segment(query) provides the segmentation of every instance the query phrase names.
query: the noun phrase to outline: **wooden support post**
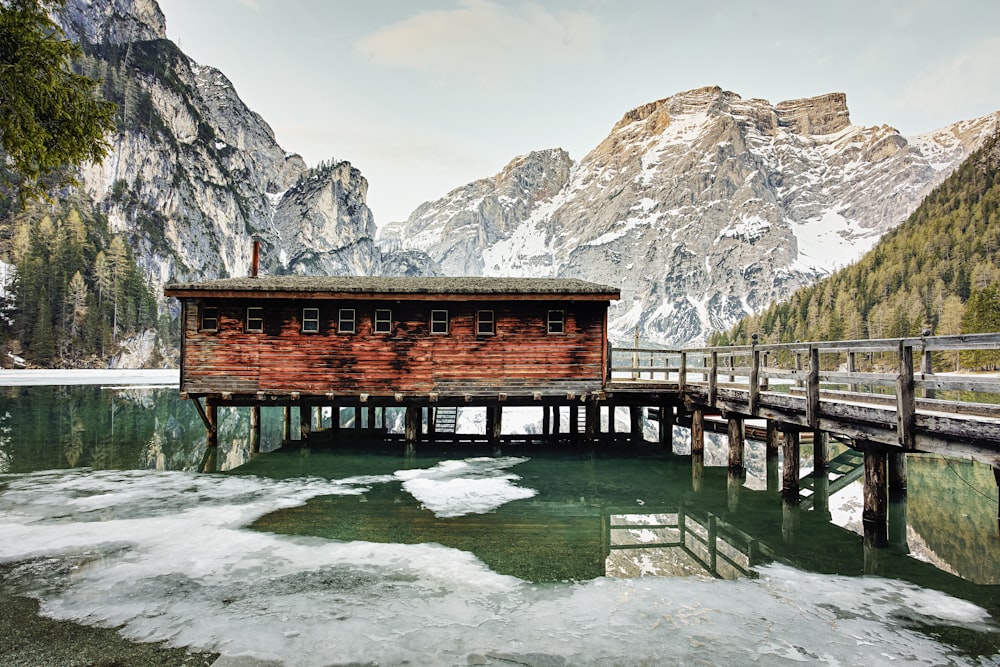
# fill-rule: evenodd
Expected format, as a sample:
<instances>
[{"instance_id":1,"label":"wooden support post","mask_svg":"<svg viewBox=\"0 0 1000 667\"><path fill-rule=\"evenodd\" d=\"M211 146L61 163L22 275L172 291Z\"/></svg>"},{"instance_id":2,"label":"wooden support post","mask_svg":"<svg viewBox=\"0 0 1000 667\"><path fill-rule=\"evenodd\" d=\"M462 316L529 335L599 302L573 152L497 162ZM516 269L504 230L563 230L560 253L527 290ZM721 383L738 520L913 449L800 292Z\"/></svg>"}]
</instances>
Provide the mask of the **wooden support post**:
<instances>
[{"instance_id":1,"label":"wooden support post","mask_svg":"<svg viewBox=\"0 0 1000 667\"><path fill-rule=\"evenodd\" d=\"M788 430L783 433L783 459L782 482L782 495L789 501L798 502L800 478L799 466L800 456L800 443L799 432L792 430Z\"/></svg>"},{"instance_id":2,"label":"wooden support post","mask_svg":"<svg viewBox=\"0 0 1000 667\"><path fill-rule=\"evenodd\" d=\"M819 421L820 398L819 375L819 349L810 345L809 354L809 371L807 377L806 389L807 409L807 423L814 429L818 427Z\"/></svg>"},{"instance_id":3,"label":"wooden support post","mask_svg":"<svg viewBox=\"0 0 1000 667\"><path fill-rule=\"evenodd\" d=\"M913 450L915 446L915 434L916 414L913 367L913 347L904 345L902 339L899 344L899 372L897 376L897 426L899 443L905 450Z\"/></svg>"},{"instance_id":4,"label":"wooden support post","mask_svg":"<svg viewBox=\"0 0 1000 667\"><path fill-rule=\"evenodd\" d=\"M551 429L551 406L542 406L542 435L546 438L550 435Z\"/></svg>"},{"instance_id":5,"label":"wooden support post","mask_svg":"<svg viewBox=\"0 0 1000 667\"><path fill-rule=\"evenodd\" d=\"M578 442L579 436L579 406L574 402L570 407L570 431L571 439L574 444Z\"/></svg>"},{"instance_id":6,"label":"wooden support post","mask_svg":"<svg viewBox=\"0 0 1000 667\"><path fill-rule=\"evenodd\" d=\"M359 406L355 406L354 411L354 427L356 431L362 428L362 408Z\"/></svg>"},{"instance_id":7,"label":"wooden support post","mask_svg":"<svg viewBox=\"0 0 1000 667\"><path fill-rule=\"evenodd\" d=\"M641 421L641 407L632 405L633 406L629 406L630 422L630 438L632 443L637 446L642 442Z\"/></svg>"},{"instance_id":8,"label":"wooden support post","mask_svg":"<svg viewBox=\"0 0 1000 667\"><path fill-rule=\"evenodd\" d=\"M673 406L663 401L659 408L660 417L659 422L659 439L661 447L664 453L669 454L673 454L673 437L674 415Z\"/></svg>"},{"instance_id":9,"label":"wooden support post","mask_svg":"<svg viewBox=\"0 0 1000 667\"><path fill-rule=\"evenodd\" d=\"M766 484L767 491L778 491L780 481L779 464L779 439L780 437L776 421L769 419L766 423L765 448Z\"/></svg>"},{"instance_id":10,"label":"wooden support post","mask_svg":"<svg viewBox=\"0 0 1000 667\"><path fill-rule=\"evenodd\" d=\"M699 409L693 410L691 421L691 449L692 455L704 455L704 412Z\"/></svg>"},{"instance_id":11,"label":"wooden support post","mask_svg":"<svg viewBox=\"0 0 1000 667\"><path fill-rule=\"evenodd\" d=\"M893 499L891 487L891 472L890 474L890 498L888 504L888 542L890 549L897 553L906 554L910 553L907 536L907 501L905 497Z\"/></svg>"},{"instance_id":12,"label":"wooden support post","mask_svg":"<svg viewBox=\"0 0 1000 667\"><path fill-rule=\"evenodd\" d=\"M380 427L383 429L387 429L386 418L386 412L387 408L383 405L380 409L380 414L379 418L380 422Z\"/></svg>"},{"instance_id":13,"label":"wooden support post","mask_svg":"<svg viewBox=\"0 0 1000 667\"><path fill-rule=\"evenodd\" d=\"M744 470L744 451L745 447L744 434L744 426L743 419L739 417L731 417L727 418L728 426L729 462L729 471Z\"/></svg>"},{"instance_id":14,"label":"wooden support post","mask_svg":"<svg viewBox=\"0 0 1000 667\"><path fill-rule=\"evenodd\" d=\"M599 407L596 402L592 401L585 404L585 436L589 444L595 442L598 434L600 430L599 425Z\"/></svg>"},{"instance_id":15,"label":"wooden support post","mask_svg":"<svg viewBox=\"0 0 1000 667\"><path fill-rule=\"evenodd\" d=\"M210 399L206 401L205 411L207 420L209 425L206 430L206 446L210 448L216 448L218 445L218 406Z\"/></svg>"},{"instance_id":16,"label":"wooden support post","mask_svg":"<svg viewBox=\"0 0 1000 667\"><path fill-rule=\"evenodd\" d=\"M339 435L341 424L341 409L339 405L335 404L331 406L331 430L335 438Z\"/></svg>"},{"instance_id":17,"label":"wooden support post","mask_svg":"<svg viewBox=\"0 0 1000 667\"><path fill-rule=\"evenodd\" d=\"M500 442L502 431L502 406L498 403L487 407L487 434L494 456L499 455L500 451Z\"/></svg>"},{"instance_id":18,"label":"wooden support post","mask_svg":"<svg viewBox=\"0 0 1000 667\"><path fill-rule=\"evenodd\" d=\"M304 404L300 406L300 439L304 447L309 439L311 433L310 429L311 425L312 407Z\"/></svg>"},{"instance_id":19,"label":"wooden support post","mask_svg":"<svg viewBox=\"0 0 1000 667\"><path fill-rule=\"evenodd\" d=\"M322 429L323 422L322 417L322 406L316 406L313 412L312 417L312 427L311 432L316 432Z\"/></svg>"},{"instance_id":20,"label":"wooden support post","mask_svg":"<svg viewBox=\"0 0 1000 667\"><path fill-rule=\"evenodd\" d=\"M561 406L557 405L552 405L552 433L557 439L560 432L561 410Z\"/></svg>"},{"instance_id":21,"label":"wooden support post","mask_svg":"<svg viewBox=\"0 0 1000 667\"><path fill-rule=\"evenodd\" d=\"M856 351L847 351L847 371L852 374L856 372ZM853 393L857 391L857 385L851 382L848 386L848 391Z\"/></svg>"},{"instance_id":22,"label":"wooden support post","mask_svg":"<svg viewBox=\"0 0 1000 667\"><path fill-rule=\"evenodd\" d=\"M422 409L418 406L411 405L407 405L405 409L404 430L405 445L407 454L413 454L420 435L420 426Z\"/></svg>"},{"instance_id":23,"label":"wooden support post","mask_svg":"<svg viewBox=\"0 0 1000 667\"><path fill-rule=\"evenodd\" d=\"M998 491L998 504L997 519L998 535L1000 535L1000 466L994 466L993 471Z\"/></svg>"},{"instance_id":24,"label":"wooden support post","mask_svg":"<svg viewBox=\"0 0 1000 667\"><path fill-rule=\"evenodd\" d=\"M924 349L921 356L921 363L920 367L921 379L927 379L926 376L933 375L932 364L932 354L930 350ZM935 392L933 388L924 388L921 395L925 398L931 399L935 397Z\"/></svg>"},{"instance_id":25,"label":"wooden support post","mask_svg":"<svg viewBox=\"0 0 1000 667\"><path fill-rule=\"evenodd\" d=\"M862 516L864 537L864 544L871 547L880 548L887 545L887 518L886 451L879 449L867 449L864 453L864 507Z\"/></svg>"},{"instance_id":26,"label":"wooden support post","mask_svg":"<svg viewBox=\"0 0 1000 667\"><path fill-rule=\"evenodd\" d=\"M616 432L615 415L616 417L616 407L610 403L607 407L608 431L609 434L615 434Z\"/></svg>"},{"instance_id":27,"label":"wooden support post","mask_svg":"<svg viewBox=\"0 0 1000 667\"><path fill-rule=\"evenodd\" d=\"M261 430L261 406L255 405L250 407L250 430L249 449L251 455L258 454L260 450Z\"/></svg>"},{"instance_id":28,"label":"wooden support post","mask_svg":"<svg viewBox=\"0 0 1000 667\"><path fill-rule=\"evenodd\" d=\"M428 406L427 411L427 430L428 440L432 442L435 440L436 432L436 408L432 406Z\"/></svg>"},{"instance_id":29,"label":"wooden support post","mask_svg":"<svg viewBox=\"0 0 1000 667\"><path fill-rule=\"evenodd\" d=\"M282 437L282 443L288 443L291 439L291 406L286 404L283 408Z\"/></svg>"},{"instance_id":30,"label":"wooden support post","mask_svg":"<svg viewBox=\"0 0 1000 667\"><path fill-rule=\"evenodd\" d=\"M893 452L888 455L888 497L890 501L898 501L907 497L907 473L906 456L905 452Z\"/></svg>"},{"instance_id":31,"label":"wooden support post","mask_svg":"<svg viewBox=\"0 0 1000 667\"><path fill-rule=\"evenodd\" d=\"M692 490L695 492L701 492L704 473L704 454L703 450L698 452L692 452L691 460L692 464Z\"/></svg>"},{"instance_id":32,"label":"wooden support post","mask_svg":"<svg viewBox=\"0 0 1000 667\"><path fill-rule=\"evenodd\" d=\"M709 403L711 407L716 407L717 399L718 358L718 353L714 349L711 353L711 362L708 381L709 387Z\"/></svg>"},{"instance_id":33,"label":"wooden support post","mask_svg":"<svg viewBox=\"0 0 1000 667\"><path fill-rule=\"evenodd\" d=\"M761 353L756 347L756 334L754 334L755 340L751 354L752 359L752 363L749 380L749 409L752 416L757 416L758 412L760 387L759 382Z\"/></svg>"},{"instance_id":34,"label":"wooden support post","mask_svg":"<svg viewBox=\"0 0 1000 667\"><path fill-rule=\"evenodd\" d=\"M367 429L371 430L375 429L375 408L369 405L366 409L366 415Z\"/></svg>"},{"instance_id":35,"label":"wooden support post","mask_svg":"<svg viewBox=\"0 0 1000 667\"><path fill-rule=\"evenodd\" d=\"M821 430L813 430L813 475L817 477L826 475L829 468L829 434Z\"/></svg>"},{"instance_id":36,"label":"wooden support post","mask_svg":"<svg viewBox=\"0 0 1000 667\"><path fill-rule=\"evenodd\" d=\"M727 476L727 509L731 512L735 512L739 509L741 489L746 479L746 471L742 468L734 468L730 467Z\"/></svg>"}]
</instances>

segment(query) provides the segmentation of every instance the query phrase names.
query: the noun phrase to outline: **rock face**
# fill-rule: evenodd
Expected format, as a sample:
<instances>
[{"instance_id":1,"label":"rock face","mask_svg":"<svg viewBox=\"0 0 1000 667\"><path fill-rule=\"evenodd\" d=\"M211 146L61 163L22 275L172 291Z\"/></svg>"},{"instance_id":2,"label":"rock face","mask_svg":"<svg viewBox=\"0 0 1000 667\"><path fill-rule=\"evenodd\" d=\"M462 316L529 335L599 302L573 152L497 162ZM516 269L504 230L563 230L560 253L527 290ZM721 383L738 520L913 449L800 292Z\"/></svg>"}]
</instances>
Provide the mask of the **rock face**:
<instances>
[{"instance_id":1,"label":"rock face","mask_svg":"<svg viewBox=\"0 0 1000 667\"><path fill-rule=\"evenodd\" d=\"M280 148L268 123L245 106L226 77L218 70L195 63L166 38L164 17L154 0L69 0L57 17L67 34L81 43L87 56L83 66L89 75L105 80L104 94L119 104L118 135L113 138L113 150L102 164L85 167L81 186L106 214L114 231L128 236L139 262L158 287L170 280L246 275L249 265L252 233L260 234L265 244L260 269L265 272L352 274L376 271L381 257L373 242L375 231L372 215L365 203L368 182L349 163L334 161L311 170L300 157Z\"/></svg>"},{"instance_id":2,"label":"rock face","mask_svg":"<svg viewBox=\"0 0 1000 667\"><path fill-rule=\"evenodd\" d=\"M622 287L622 300L611 309L611 337L630 341L636 327L644 341L673 344L698 343L712 330L726 326L861 256L887 231L905 219L934 186L952 171L996 126L998 114L907 139L889 126L865 128L851 125L845 96L839 93L773 104L712 87L681 93L628 111L598 146L575 165L562 150L541 151L515 160L496 177L475 182L418 208L406 221L382 230L402 247L425 252L440 264L443 273L576 277Z\"/></svg>"}]
</instances>

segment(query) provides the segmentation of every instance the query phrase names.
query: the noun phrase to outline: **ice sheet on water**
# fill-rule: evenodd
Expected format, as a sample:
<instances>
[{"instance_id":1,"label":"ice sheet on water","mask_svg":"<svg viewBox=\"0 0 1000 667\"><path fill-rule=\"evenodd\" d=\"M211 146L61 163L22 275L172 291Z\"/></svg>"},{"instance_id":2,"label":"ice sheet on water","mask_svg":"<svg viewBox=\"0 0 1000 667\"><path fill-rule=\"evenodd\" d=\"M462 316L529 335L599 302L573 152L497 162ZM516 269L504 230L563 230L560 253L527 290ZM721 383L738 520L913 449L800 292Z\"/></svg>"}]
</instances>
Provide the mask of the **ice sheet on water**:
<instances>
[{"instance_id":1,"label":"ice sheet on water","mask_svg":"<svg viewBox=\"0 0 1000 667\"><path fill-rule=\"evenodd\" d=\"M444 461L429 469L413 469L396 472L396 476L403 481L403 488L437 516L442 518L460 516L472 513L479 514L489 512L509 502L534 496L538 491L514 485L520 477L505 470L526 459L513 457L483 458Z\"/></svg>"},{"instance_id":2,"label":"ice sheet on water","mask_svg":"<svg viewBox=\"0 0 1000 667\"><path fill-rule=\"evenodd\" d=\"M760 578L729 582L647 578L536 585L493 572L471 554L437 545L382 544L289 537L247 530L244 525L262 514L321 495L356 492L394 477L341 480L283 480L140 471L127 473L51 473L4 477L0 498L0 561L27 561L12 571L17 588L40 598L44 614L120 628L129 637L307 666L357 662L384 664L496 664L505 659L537 664L785 664L811 662L834 664L972 664L911 627L918 622L992 628L982 608L898 581L818 575L776 565L762 569ZM481 460L446 463L428 470L397 473L404 482L491 479L508 476L514 460Z\"/></svg>"}]
</instances>

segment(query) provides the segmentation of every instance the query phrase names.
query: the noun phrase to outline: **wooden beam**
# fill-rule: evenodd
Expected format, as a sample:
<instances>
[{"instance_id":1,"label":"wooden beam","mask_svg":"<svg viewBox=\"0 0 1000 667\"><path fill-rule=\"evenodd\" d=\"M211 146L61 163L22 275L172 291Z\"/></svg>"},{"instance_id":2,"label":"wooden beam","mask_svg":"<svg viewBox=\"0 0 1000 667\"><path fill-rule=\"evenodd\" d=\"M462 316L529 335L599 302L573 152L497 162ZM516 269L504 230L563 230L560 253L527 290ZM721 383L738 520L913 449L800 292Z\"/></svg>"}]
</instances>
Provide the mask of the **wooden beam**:
<instances>
[{"instance_id":1,"label":"wooden beam","mask_svg":"<svg viewBox=\"0 0 1000 667\"><path fill-rule=\"evenodd\" d=\"M879 548L885 547L888 543L887 526L887 499L886 468L887 456L885 450L881 448L869 448L864 453L864 507L862 517L865 546Z\"/></svg>"}]
</instances>

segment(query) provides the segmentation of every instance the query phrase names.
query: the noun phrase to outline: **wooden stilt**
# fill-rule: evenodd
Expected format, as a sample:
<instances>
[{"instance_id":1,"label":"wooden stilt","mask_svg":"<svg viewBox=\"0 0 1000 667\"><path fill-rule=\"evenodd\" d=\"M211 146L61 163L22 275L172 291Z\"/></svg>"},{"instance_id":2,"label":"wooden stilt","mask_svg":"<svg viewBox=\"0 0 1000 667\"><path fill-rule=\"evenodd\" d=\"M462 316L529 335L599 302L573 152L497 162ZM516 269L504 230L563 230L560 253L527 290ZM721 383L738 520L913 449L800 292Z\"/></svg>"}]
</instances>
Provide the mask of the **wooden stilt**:
<instances>
[{"instance_id":1,"label":"wooden stilt","mask_svg":"<svg viewBox=\"0 0 1000 667\"><path fill-rule=\"evenodd\" d=\"M862 515L865 545L877 548L887 546L887 485L886 481L887 453L882 450L869 449L864 452L864 507Z\"/></svg>"},{"instance_id":2,"label":"wooden stilt","mask_svg":"<svg viewBox=\"0 0 1000 667\"><path fill-rule=\"evenodd\" d=\"M792 430L787 430L783 434L782 496L788 501L798 503L799 497L800 471L800 443L799 432Z\"/></svg>"},{"instance_id":3,"label":"wooden stilt","mask_svg":"<svg viewBox=\"0 0 1000 667\"><path fill-rule=\"evenodd\" d=\"M797 494L793 497L786 494L782 499L782 519L781 530L782 538L785 543L790 544L794 542L796 537L801 517L801 511L799 503L799 499ZM797 432L794 436L798 437Z\"/></svg>"},{"instance_id":4,"label":"wooden stilt","mask_svg":"<svg viewBox=\"0 0 1000 667\"><path fill-rule=\"evenodd\" d=\"M487 433L494 456L500 456L500 442L502 431L502 407L499 403L487 408L488 412L487 418L488 428L488 433ZM489 416L492 411L492 418Z\"/></svg>"},{"instance_id":5,"label":"wooden stilt","mask_svg":"<svg viewBox=\"0 0 1000 667\"><path fill-rule=\"evenodd\" d=\"M906 456L905 452L892 452L888 457L888 497L890 501L897 501L906 497L907 493L907 475Z\"/></svg>"},{"instance_id":6,"label":"wooden stilt","mask_svg":"<svg viewBox=\"0 0 1000 667\"><path fill-rule=\"evenodd\" d=\"M738 417L731 417L727 418L728 426L729 458L729 470L744 470L744 451L745 447L744 434L744 426L742 418Z\"/></svg>"},{"instance_id":7,"label":"wooden stilt","mask_svg":"<svg viewBox=\"0 0 1000 667\"><path fill-rule=\"evenodd\" d=\"M704 486L702 485L704 474L704 454L702 450L698 452L692 452L691 460L692 464L692 490L695 492L700 492Z\"/></svg>"},{"instance_id":8,"label":"wooden stilt","mask_svg":"<svg viewBox=\"0 0 1000 667\"><path fill-rule=\"evenodd\" d=\"M659 433L660 445L665 454L673 454L673 437L674 415L673 406L666 403L661 403L660 408Z\"/></svg>"},{"instance_id":9,"label":"wooden stilt","mask_svg":"<svg viewBox=\"0 0 1000 667\"><path fill-rule=\"evenodd\" d=\"M993 470L998 491L998 512L997 517L998 535L1000 535L1000 466L994 466Z\"/></svg>"},{"instance_id":10,"label":"wooden stilt","mask_svg":"<svg viewBox=\"0 0 1000 667\"><path fill-rule=\"evenodd\" d=\"M282 437L282 443L288 443L291 439L291 406L287 405L283 407Z\"/></svg>"},{"instance_id":11,"label":"wooden stilt","mask_svg":"<svg viewBox=\"0 0 1000 667\"><path fill-rule=\"evenodd\" d=\"M734 468L730 467L728 471L727 482L727 507L730 512L736 512L739 507L740 495L743 484L746 479L746 471L741 467Z\"/></svg>"},{"instance_id":12,"label":"wooden stilt","mask_svg":"<svg viewBox=\"0 0 1000 667\"><path fill-rule=\"evenodd\" d=\"M258 454L260 450L261 432L261 407L256 405L250 407L250 432L249 449L251 455Z\"/></svg>"},{"instance_id":13,"label":"wooden stilt","mask_svg":"<svg viewBox=\"0 0 1000 667\"><path fill-rule=\"evenodd\" d=\"M362 427L362 409L359 405L354 408L354 426L355 430L360 430Z\"/></svg>"},{"instance_id":14,"label":"wooden stilt","mask_svg":"<svg viewBox=\"0 0 1000 667\"><path fill-rule=\"evenodd\" d=\"M206 445L210 448L216 448L218 445L218 406L210 400L206 401L205 415L209 425L206 430Z\"/></svg>"},{"instance_id":15,"label":"wooden stilt","mask_svg":"<svg viewBox=\"0 0 1000 667\"><path fill-rule=\"evenodd\" d=\"M641 423L641 407L632 405L634 406L629 406L630 426L630 438L633 444L637 446L642 442Z\"/></svg>"},{"instance_id":16,"label":"wooden stilt","mask_svg":"<svg viewBox=\"0 0 1000 667\"><path fill-rule=\"evenodd\" d=\"M574 402L570 407L570 432L572 443L577 444L579 437L579 406Z\"/></svg>"},{"instance_id":17,"label":"wooden stilt","mask_svg":"<svg viewBox=\"0 0 1000 667\"><path fill-rule=\"evenodd\" d=\"M703 456L704 450L704 411L697 409L692 412L691 429L691 449L692 455L699 454Z\"/></svg>"},{"instance_id":18,"label":"wooden stilt","mask_svg":"<svg viewBox=\"0 0 1000 667\"><path fill-rule=\"evenodd\" d=\"M551 433L551 406L542 406L542 436L547 439Z\"/></svg>"},{"instance_id":19,"label":"wooden stilt","mask_svg":"<svg viewBox=\"0 0 1000 667\"><path fill-rule=\"evenodd\" d=\"M826 475L829 467L829 433L819 430L813 430L813 476Z\"/></svg>"},{"instance_id":20,"label":"wooden stilt","mask_svg":"<svg viewBox=\"0 0 1000 667\"><path fill-rule=\"evenodd\" d=\"M415 452L415 448L419 438L421 415L422 410L419 406L407 405L405 409L404 427L404 434L407 455Z\"/></svg>"},{"instance_id":21,"label":"wooden stilt","mask_svg":"<svg viewBox=\"0 0 1000 667\"><path fill-rule=\"evenodd\" d=\"M777 422L769 418L766 422L765 451L765 455L767 459L777 459L780 447L779 442L779 432L777 428Z\"/></svg>"},{"instance_id":22,"label":"wooden stilt","mask_svg":"<svg viewBox=\"0 0 1000 667\"><path fill-rule=\"evenodd\" d=\"M312 407L305 405L300 405L300 441L304 447L307 443L311 434L312 412Z\"/></svg>"},{"instance_id":23,"label":"wooden stilt","mask_svg":"<svg viewBox=\"0 0 1000 667\"><path fill-rule=\"evenodd\" d=\"M608 430L607 432L612 435L616 433L616 423L615 425L616 408L613 404L609 404L607 407Z\"/></svg>"}]
</instances>

